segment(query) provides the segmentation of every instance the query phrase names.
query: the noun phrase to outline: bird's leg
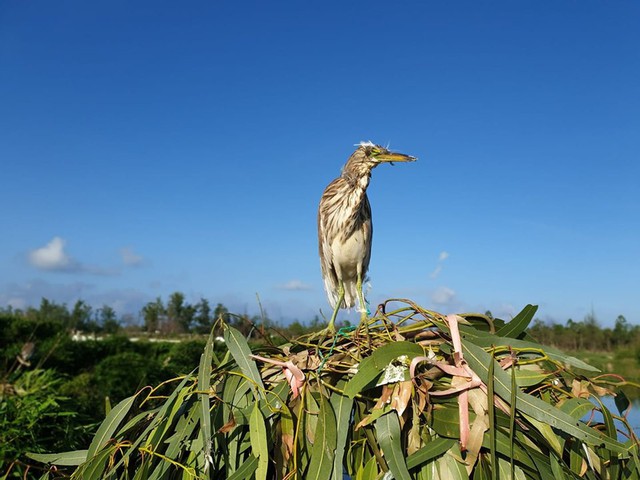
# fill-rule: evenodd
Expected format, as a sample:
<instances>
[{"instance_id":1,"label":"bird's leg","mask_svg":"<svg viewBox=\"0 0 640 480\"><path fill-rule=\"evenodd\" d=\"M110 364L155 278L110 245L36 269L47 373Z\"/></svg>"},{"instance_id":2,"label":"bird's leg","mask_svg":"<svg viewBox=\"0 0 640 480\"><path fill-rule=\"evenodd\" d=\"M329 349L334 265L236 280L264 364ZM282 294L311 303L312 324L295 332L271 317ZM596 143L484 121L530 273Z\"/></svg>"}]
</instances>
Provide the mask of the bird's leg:
<instances>
[{"instance_id":1,"label":"bird's leg","mask_svg":"<svg viewBox=\"0 0 640 480\"><path fill-rule=\"evenodd\" d=\"M357 290L359 298L361 318L361 322L366 322L368 318L367 305L364 296L362 282L362 278L360 273L358 273L357 278Z\"/></svg>"},{"instance_id":2,"label":"bird's leg","mask_svg":"<svg viewBox=\"0 0 640 480\"><path fill-rule=\"evenodd\" d=\"M327 328L328 330L335 331L335 322L337 317L338 311L339 311L344 300L345 294L344 283L340 279L338 290L338 300L336 303L334 310Z\"/></svg>"}]
</instances>

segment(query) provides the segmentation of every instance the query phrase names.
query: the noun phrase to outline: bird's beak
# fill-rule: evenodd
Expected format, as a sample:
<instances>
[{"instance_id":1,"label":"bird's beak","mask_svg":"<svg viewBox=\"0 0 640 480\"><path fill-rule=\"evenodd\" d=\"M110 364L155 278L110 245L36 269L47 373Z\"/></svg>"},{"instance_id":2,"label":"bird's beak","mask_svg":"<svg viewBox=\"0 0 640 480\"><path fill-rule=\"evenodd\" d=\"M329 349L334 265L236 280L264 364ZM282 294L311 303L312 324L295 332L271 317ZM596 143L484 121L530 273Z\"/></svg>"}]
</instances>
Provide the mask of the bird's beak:
<instances>
[{"instance_id":1,"label":"bird's beak","mask_svg":"<svg viewBox=\"0 0 640 480\"><path fill-rule=\"evenodd\" d=\"M417 160L417 158L412 156L400 153L390 152L385 154L380 154L376 156L376 159L381 162L411 162Z\"/></svg>"}]
</instances>

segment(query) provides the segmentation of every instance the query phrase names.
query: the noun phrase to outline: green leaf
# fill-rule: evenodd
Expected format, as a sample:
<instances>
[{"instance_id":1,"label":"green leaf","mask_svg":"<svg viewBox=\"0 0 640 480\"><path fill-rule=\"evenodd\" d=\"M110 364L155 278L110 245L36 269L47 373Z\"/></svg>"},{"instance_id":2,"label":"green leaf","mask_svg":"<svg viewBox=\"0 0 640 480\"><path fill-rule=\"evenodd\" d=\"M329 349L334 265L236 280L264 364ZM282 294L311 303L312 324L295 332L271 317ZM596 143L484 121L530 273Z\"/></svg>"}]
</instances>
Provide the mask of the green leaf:
<instances>
[{"instance_id":1,"label":"green leaf","mask_svg":"<svg viewBox=\"0 0 640 480\"><path fill-rule=\"evenodd\" d=\"M541 471L530 457L529 455L531 449L523 449L519 442L515 441L513 443L507 434L503 433L501 429L496 428L495 433L495 449L498 454L503 456L506 458L510 458L511 450L513 444L513 459L521 466L527 468L533 472L544 473L548 471L544 469ZM484 448L490 448L490 439L485 435L482 444ZM547 476L542 476L542 478L550 478Z\"/></svg>"},{"instance_id":2,"label":"green leaf","mask_svg":"<svg viewBox=\"0 0 640 480\"><path fill-rule=\"evenodd\" d=\"M401 443L402 437L397 412L394 410L383 416L376 421L375 427L377 438L391 472L396 480L411 480L405 459L405 455L402 449Z\"/></svg>"},{"instance_id":3,"label":"green leaf","mask_svg":"<svg viewBox=\"0 0 640 480\"><path fill-rule=\"evenodd\" d=\"M490 354L490 361L488 365L487 396L489 428L489 435L490 447L491 475L492 480L497 480L497 470L495 467L497 464L497 448L496 435L497 431L495 407L494 403L495 395L495 377L494 372L495 368L494 355L494 350ZM513 432L510 428L510 445L513 440L512 436ZM515 411L512 407L511 412L511 417L515 416ZM513 451L509 453L513 456Z\"/></svg>"},{"instance_id":4,"label":"green leaf","mask_svg":"<svg viewBox=\"0 0 640 480\"><path fill-rule=\"evenodd\" d=\"M521 387L530 387L538 384L547 378L551 373L545 373L537 364L529 364L531 365L526 365L511 367L515 372L515 377L517 385Z\"/></svg>"},{"instance_id":5,"label":"green leaf","mask_svg":"<svg viewBox=\"0 0 640 480\"><path fill-rule=\"evenodd\" d=\"M439 437L431 441L424 447L412 454L408 456L406 462L407 468L412 469L426 463L443 454L451 448L455 444L455 440L446 438Z\"/></svg>"},{"instance_id":6,"label":"green leaf","mask_svg":"<svg viewBox=\"0 0 640 480\"><path fill-rule=\"evenodd\" d=\"M461 461L456 460L462 456L459 449L455 444L450 451L436 460L436 463L440 474L439 478L449 480L468 480L468 475L465 468L461 462Z\"/></svg>"},{"instance_id":7,"label":"green leaf","mask_svg":"<svg viewBox=\"0 0 640 480\"><path fill-rule=\"evenodd\" d=\"M366 464L361 466L358 470L356 474L356 480L368 480L377 478L378 474L378 468L377 463L375 457L371 457L366 463ZM340 478L342 478L342 472Z\"/></svg>"},{"instance_id":8,"label":"green leaf","mask_svg":"<svg viewBox=\"0 0 640 480\"><path fill-rule=\"evenodd\" d=\"M580 419L590 412L594 409L594 405L589 401L585 399L581 398L570 398L564 402L558 407L563 411L568 414L575 419Z\"/></svg>"},{"instance_id":9,"label":"green leaf","mask_svg":"<svg viewBox=\"0 0 640 480\"><path fill-rule=\"evenodd\" d=\"M102 480L106 478L105 474L105 468L109 459L116 451L117 447L115 446L109 446L111 447L101 449L95 456L88 456L88 461L80 465L71 478L79 478L83 480ZM114 410L119 406L117 404Z\"/></svg>"},{"instance_id":10,"label":"green leaf","mask_svg":"<svg viewBox=\"0 0 640 480\"><path fill-rule=\"evenodd\" d=\"M556 433L550 425L545 422L540 421L533 417L525 414L525 418L533 425L548 443L548 444L553 450L556 454L561 455L563 447L562 446L562 437L556 434Z\"/></svg>"},{"instance_id":11,"label":"green leaf","mask_svg":"<svg viewBox=\"0 0 640 480\"><path fill-rule=\"evenodd\" d=\"M168 444L164 455L171 460L177 460L182 448L186 445L192 446L190 440L198 424L199 418L201 412L199 403L194 402L187 414L181 416L175 426L175 433L166 440ZM147 480L151 480L154 478L162 478L171 467L170 462L162 462L154 471L154 476L147 476Z\"/></svg>"},{"instance_id":12,"label":"green leaf","mask_svg":"<svg viewBox=\"0 0 640 480\"><path fill-rule=\"evenodd\" d=\"M332 476L333 480L342 480L343 461L344 457L347 438L351 427L350 423L353 404L353 399L336 392L331 396L330 401L332 407L335 413L336 421L337 433L333 472ZM339 389L344 388L344 382L341 381L335 386Z\"/></svg>"},{"instance_id":13,"label":"green leaf","mask_svg":"<svg viewBox=\"0 0 640 480\"><path fill-rule=\"evenodd\" d=\"M128 413L138 394L136 394L121 401L112 409L98 429L91 443L87 452L87 458L91 458L109 442L117 428Z\"/></svg>"},{"instance_id":14,"label":"green leaf","mask_svg":"<svg viewBox=\"0 0 640 480\"><path fill-rule=\"evenodd\" d=\"M63 466L77 466L86 461L87 455L87 450L77 450L61 453L50 454L30 453L26 453L27 457L39 462Z\"/></svg>"},{"instance_id":15,"label":"green leaf","mask_svg":"<svg viewBox=\"0 0 640 480\"><path fill-rule=\"evenodd\" d=\"M198 389L200 397L200 422L204 447L202 454L203 458L201 463L206 464L211 457L211 423L210 404L209 391L211 383L212 362L213 340L213 330L208 339L207 343L201 356L198 375Z\"/></svg>"},{"instance_id":16,"label":"green leaf","mask_svg":"<svg viewBox=\"0 0 640 480\"><path fill-rule=\"evenodd\" d=\"M344 392L348 397L352 398L357 394L364 390L370 384L379 377L383 369L398 357L405 356L410 360L417 356L425 354L423 349L420 345L410 342L402 341L387 344L375 350L372 355L362 360L359 365L357 373L353 376L346 386Z\"/></svg>"},{"instance_id":17,"label":"green leaf","mask_svg":"<svg viewBox=\"0 0 640 480\"><path fill-rule=\"evenodd\" d=\"M334 462L337 438L336 418L332 407L329 401L322 395L319 403L320 407L316 431L315 432L313 445L311 449L311 457L305 479L313 479L318 480L331 478Z\"/></svg>"},{"instance_id":18,"label":"green leaf","mask_svg":"<svg viewBox=\"0 0 640 480\"><path fill-rule=\"evenodd\" d=\"M527 304L522 311L513 318L510 322L506 324L497 331L495 335L502 337L517 338L525 331L533 318L538 308L539 307L536 305Z\"/></svg>"},{"instance_id":19,"label":"green leaf","mask_svg":"<svg viewBox=\"0 0 640 480\"><path fill-rule=\"evenodd\" d=\"M252 454L258 459L258 463L255 475L256 480L266 480L268 471L269 459L268 453L269 452L266 427L264 419L257 402L256 404L255 402L253 411L250 418L250 433Z\"/></svg>"},{"instance_id":20,"label":"green leaf","mask_svg":"<svg viewBox=\"0 0 640 480\"><path fill-rule=\"evenodd\" d=\"M518 410L536 419L562 431L588 444L598 446L602 445L614 452L629 455L621 443L603 435L567 414L538 398L518 390L516 396ZM493 361L490 354L471 342L462 340L465 352L465 357L471 369L487 384L489 363ZM496 394L508 402L511 396L510 376L498 366L494 367L494 384Z\"/></svg>"},{"instance_id":21,"label":"green leaf","mask_svg":"<svg viewBox=\"0 0 640 480\"><path fill-rule=\"evenodd\" d=\"M463 338L476 345L481 347L488 348L493 346L510 347L516 350L521 349L530 349L542 351L551 359L563 365L569 365L586 371L599 372L600 370L575 357L569 356L557 349L547 346L542 346L538 343L510 338L505 338L483 332L479 332L463 325L460 325L460 330Z\"/></svg>"},{"instance_id":22,"label":"green leaf","mask_svg":"<svg viewBox=\"0 0 640 480\"><path fill-rule=\"evenodd\" d=\"M617 438L617 432L612 415L608 408L603 403L599 397L594 397L596 401L600 404L600 409L603 416L603 421L607 435L612 438ZM606 450L602 452L603 462L608 465L607 471L611 478L617 478L620 466L617 455L612 455Z\"/></svg>"},{"instance_id":23,"label":"green leaf","mask_svg":"<svg viewBox=\"0 0 640 480\"><path fill-rule=\"evenodd\" d=\"M630 407L631 403L627 396L621 391L617 391L614 397L614 402L618 411L620 415L624 415L625 411Z\"/></svg>"},{"instance_id":24,"label":"green leaf","mask_svg":"<svg viewBox=\"0 0 640 480\"><path fill-rule=\"evenodd\" d=\"M251 351L245 338L239 331L229 325L225 325L224 334L225 342L229 351L240 368L243 374L253 382L252 389L256 398L262 398L264 389L263 382L256 364L250 357Z\"/></svg>"},{"instance_id":25,"label":"green leaf","mask_svg":"<svg viewBox=\"0 0 640 480\"><path fill-rule=\"evenodd\" d=\"M251 478L253 474L256 470L258 466L259 461L254 455L250 455L247 460L243 462L241 466L232 475L227 478L227 480L243 480Z\"/></svg>"},{"instance_id":26,"label":"green leaf","mask_svg":"<svg viewBox=\"0 0 640 480\"><path fill-rule=\"evenodd\" d=\"M191 376L185 376L160 409L155 409L145 413L150 414L154 417L149 424L144 430L132 443L129 448L121 450L122 456L108 472L109 476L124 464L129 461L129 457L136 452L140 444L144 441L148 444L154 445L159 445L161 440L170 429L174 412L178 410L182 404L182 399L186 394L191 392L191 387L185 387L186 383L191 380ZM139 422L145 422L147 417L143 415L137 415L125 424L119 432L120 435L134 427L133 420L137 418ZM158 428L162 425L163 429Z\"/></svg>"},{"instance_id":27,"label":"green leaf","mask_svg":"<svg viewBox=\"0 0 640 480\"><path fill-rule=\"evenodd\" d=\"M309 442L314 443L317 432L317 423L319 422L320 412L320 406L317 400L315 399L313 394L310 393L304 396L305 406L305 412L304 421L305 427L304 429L306 438Z\"/></svg>"}]
</instances>

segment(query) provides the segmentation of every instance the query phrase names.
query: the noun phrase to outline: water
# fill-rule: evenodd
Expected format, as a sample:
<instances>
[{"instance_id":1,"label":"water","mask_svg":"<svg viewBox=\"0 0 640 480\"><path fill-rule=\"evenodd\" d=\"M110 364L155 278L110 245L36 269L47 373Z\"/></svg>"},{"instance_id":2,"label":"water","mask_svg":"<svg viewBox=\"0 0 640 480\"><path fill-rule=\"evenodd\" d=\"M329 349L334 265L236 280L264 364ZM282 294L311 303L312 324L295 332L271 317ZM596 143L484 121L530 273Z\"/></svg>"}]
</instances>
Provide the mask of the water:
<instances>
[{"instance_id":1,"label":"water","mask_svg":"<svg viewBox=\"0 0 640 480\"><path fill-rule=\"evenodd\" d=\"M640 436L640 403L634 402L631 406L627 416L627 421L637 436ZM614 397L607 396L601 398L602 403L608 408L613 415L620 415L615 404ZM594 420L597 422L602 422L602 415L597 412L594 416ZM625 427L616 421L616 425L619 430L626 431L626 427ZM619 439L623 441L627 439L623 436L619 435ZM591 416L589 413L583 420L588 420ZM597 407L597 402L592 400Z\"/></svg>"}]
</instances>

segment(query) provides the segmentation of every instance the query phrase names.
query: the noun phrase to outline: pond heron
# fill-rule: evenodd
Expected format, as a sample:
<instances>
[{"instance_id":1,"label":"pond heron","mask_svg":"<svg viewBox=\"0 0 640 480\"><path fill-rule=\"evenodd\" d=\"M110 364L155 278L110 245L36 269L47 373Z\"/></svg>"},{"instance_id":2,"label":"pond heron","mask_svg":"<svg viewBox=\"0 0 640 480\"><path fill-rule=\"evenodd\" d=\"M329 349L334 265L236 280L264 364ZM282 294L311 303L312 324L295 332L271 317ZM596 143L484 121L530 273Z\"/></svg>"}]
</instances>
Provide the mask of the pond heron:
<instances>
[{"instance_id":1,"label":"pond heron","mask_svg":"<svg viewBox=\"0 0 640 480\"><path fill-rule=\"evenodd\" d=\"M338 311L342 308L352 308L358 302L362 320L366 319L367 309L362 288L362 284L367 272L371 255L372 235L372 219L371 208L366 192L373 168L382 163L416 161L415 157L390 151L386 148L369 142L362 142L349 158L340 175L326 187L320 201L318 213L318 229L319 253L324 284L330 305L334 308L328 328L333 331Z\"/></svg>"}]
</instances>

